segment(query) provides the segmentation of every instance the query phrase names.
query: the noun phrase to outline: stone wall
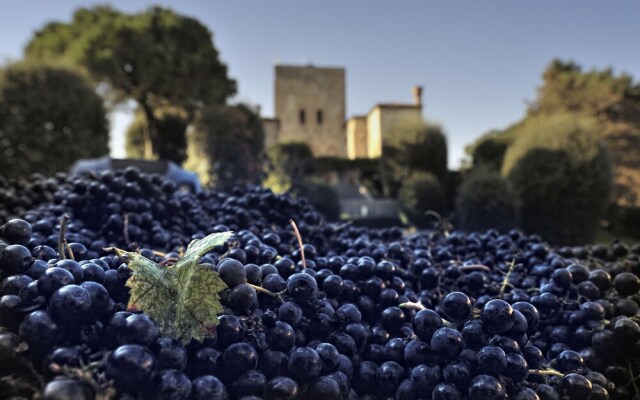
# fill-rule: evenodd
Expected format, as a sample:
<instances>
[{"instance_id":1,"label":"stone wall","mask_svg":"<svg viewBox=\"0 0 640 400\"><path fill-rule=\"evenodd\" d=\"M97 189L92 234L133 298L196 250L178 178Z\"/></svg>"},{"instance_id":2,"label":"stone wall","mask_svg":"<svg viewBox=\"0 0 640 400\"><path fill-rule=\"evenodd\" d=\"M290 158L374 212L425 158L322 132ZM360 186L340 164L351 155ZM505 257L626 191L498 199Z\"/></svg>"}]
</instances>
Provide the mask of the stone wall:
<instances>
[{"instance_id":1,"label":"stone wall","mask_svg":"<svg viewBox=\"0 0 640 400\"><path fill-rule=\"evenodd\" d=\"M349 159L364 158L368 157L367 123L367 116L354 116L349 119L346 126L347 144L347 155Z\"/></svg>"},{"instance_id":2,"label":"stone wall","mask_svg":"<svg viewBox=\"0 0 640 400\"><path fill-rule=\"evenodd\" d=\"M278 142L304 142L309 145L315 156L330 156L347 157L347 151L345 129L345 68L323 68L311 66L302 67L278 65L275 69L275 116L280 122L277 138Z\"/></svg>"}]
</instances>

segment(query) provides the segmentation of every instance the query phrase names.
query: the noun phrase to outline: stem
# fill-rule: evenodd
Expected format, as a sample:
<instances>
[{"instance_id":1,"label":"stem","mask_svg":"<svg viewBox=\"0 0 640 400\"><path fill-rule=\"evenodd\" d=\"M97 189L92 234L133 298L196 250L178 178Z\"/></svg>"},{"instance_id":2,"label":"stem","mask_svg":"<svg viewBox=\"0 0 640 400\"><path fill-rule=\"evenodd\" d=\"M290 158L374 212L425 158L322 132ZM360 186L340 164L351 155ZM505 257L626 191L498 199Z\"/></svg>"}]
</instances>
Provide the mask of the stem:
<instances>
[{"instance_id":1,"label":"stem","mask_svg":"<svg viewBox=\"0 0 640 400\"><path fill-rule=\"evenodd\" d=\"M423 310L427 308L426 307L419 303L411 302L407 302L399 304L399 307L404 308L419 310Z\"/></svg>"},{"instance_id":2,"label":"stem","mask_svg":"<svg viewBox=\"0 0 640 400\"><path fill-rule=\"evenodd\" d=\"M632 366L630 361L628 359L627 361L627 367L629 374L632 379L631 378L631 383L634 389L635 393L636 396L640 394L640 390L636 382L636 378L634 378L634 376Z\"/></svg>"},{"instance_id":3,"label":"stem","mask_svg":"<svg viewBox=\"0 0 640 400\"><path fill-rule=\"evenodd\" d=\"M279 298L279 295L276 293L270 291L260 286L255 285L248 283L246 284L253 288L257 291L268 295L274 297Z\"/></svg>"},{"instance_id":4,"label":"stem","mask_svg":"<svg viewBox=\"0 0 640 400\"><path fill-rule=\"evenodd\" d=\"M75 258L72 250L65 237L64 241L64 245L69 255L69 257L70 259L75 261Z\"/></svg>"},{"instance_id":5,"label":"stem","mask_svg":"<svg viewBox=\"0 0 640 400\"><path fill-rule=\"evenodd\" d=\"M70 218L66 213L62 219L60 225L60 229L58 239L58 248L59 258L62 260L66 259L65 250L65 244L66 240L65 237L67 225L70 219Z\"/></svg>"},{"instance_id":6,"label":"stem","mask_svg":"<svg viewBox=\"0 0 640 400\"><path fill-rule=\"evenodd\" d=\"M293 228L296 238L297 238L301 254L303 268L306 269L306 265L305 256L304 252L302 239L296 224L294 220L290 218L290 223Z\"/></svg>"},{"instance_id":7,"label":"stem","mask_svg":"<svg viewBox=\"0 0 640 400\"><path fill-rule=\"evenodd\" d=\"M509 268L503 280L500 288L499 295L502 298L506 289L509 284L508 281L511 274L515 268L515 258L514 258L509 265Z\"/></svg>"},{"instance_id":8,"label":"stem","mask_svg":"<svg viewBox=\"0 0 640 400\"><path fill-rule=\"evenodd\" d=\"M536 369L532 369L528 372L532 374L545 375L551 375L555 376L564 377L565 375L558 371L554 369L548 369L542 370Z\"/></svg>"},{"instance_id":9,"label":"stem","mask_svg":"<svg viewBox=\"0 0 640 400\"><path fill-rule=\"evenodd\" d=\"M124 239L127 244L131 243L128 232L129 224L129 213L125 213L124 217L123 230Z\"/></svg>"}]
</instances>

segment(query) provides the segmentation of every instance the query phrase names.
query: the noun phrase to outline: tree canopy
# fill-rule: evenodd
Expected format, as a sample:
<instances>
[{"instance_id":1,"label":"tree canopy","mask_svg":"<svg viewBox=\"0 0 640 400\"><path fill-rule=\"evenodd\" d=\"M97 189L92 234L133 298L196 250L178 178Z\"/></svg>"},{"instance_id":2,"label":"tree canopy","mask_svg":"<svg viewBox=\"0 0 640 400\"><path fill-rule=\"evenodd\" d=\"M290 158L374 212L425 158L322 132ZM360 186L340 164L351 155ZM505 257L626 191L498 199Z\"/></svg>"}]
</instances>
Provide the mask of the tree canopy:
<instances>
[{"instance_id":1,"label":"tree canopy","mask_svg":"<svg viewBox=\"0 0 640 400\"><path fill-rule=\"evenodd\" d=\"M60 58L68 59L86 68L92 77L114 102L134 100L147 119L146 154L157 153L160 139L158 135L157 120L154 113L159 107L169 105L185 109L189 121L193 119L195 111L208 104L223 104L227 98L236 92L236 82L227 76L227 67L221 61L217 50L214 46L211 31L197 20L160 7L153 7L142 13L126 14L109 7L101 6L92 8L83 8L76 11L70 23L52 22L37 32L26 48L26 57L43 59Z\"/></svg>"},{"instance_id":2,"label":"tree canopy","mask_svg":"<svg viewBox=\"0 0 640 400\"><path fill-rule=\"evenodd\" d=\"M49 174L68 169L77 159L103 156L109 153L108 125L102 99L82 75L66 67L24 62L7 66L0 73L0 173L7 177L24 176L35 172Z\"/></svg>"}]
</instances>

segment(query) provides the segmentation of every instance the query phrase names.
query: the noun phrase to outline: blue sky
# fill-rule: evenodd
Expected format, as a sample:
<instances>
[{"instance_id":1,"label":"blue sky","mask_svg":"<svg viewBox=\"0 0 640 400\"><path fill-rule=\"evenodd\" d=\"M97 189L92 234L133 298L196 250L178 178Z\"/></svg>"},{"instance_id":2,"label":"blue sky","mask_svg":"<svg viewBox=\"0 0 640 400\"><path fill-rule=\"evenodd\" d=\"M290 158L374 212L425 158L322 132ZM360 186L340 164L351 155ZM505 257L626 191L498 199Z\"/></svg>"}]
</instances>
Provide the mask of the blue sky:
<instances>
[{"instance_id":1,"label":"blue sky","mask_svg":"<svg viewBox=\"0 0 640 400\"><path fill-rule=\"evenodd\" d=\"M138 0L102 2L63 0L4 0L0 23L0 62L21 58L24 46L33 32L51 20L68 21L77 7L108 3L124 11L139 11L153 4L162 4L182 13L198 18L214 32L214 42L233 77L238 81L239 93L234 100L261 105L263 116L273 116L273 67L276 62L284 64L313 64L319 66L344 66L347 71L347 115L366 113L377 102L411 102L410 87L416 83L424 86L425 119L443 125L448 137L450 165L456 167L463 156L464 146L486 131L507 126L523 116L527 100L533 99L544 68L554 58L572 59L586 68L612 67L616 72L625 71L640 80L640 1L549 0L537 1L495 0L418 1L340 0L306 1L295 0L173 1L154 1ZM121 155L122 134L130 118L126 113L119 113L112 120L114 154Z\"/></svg>"}]
</instances>

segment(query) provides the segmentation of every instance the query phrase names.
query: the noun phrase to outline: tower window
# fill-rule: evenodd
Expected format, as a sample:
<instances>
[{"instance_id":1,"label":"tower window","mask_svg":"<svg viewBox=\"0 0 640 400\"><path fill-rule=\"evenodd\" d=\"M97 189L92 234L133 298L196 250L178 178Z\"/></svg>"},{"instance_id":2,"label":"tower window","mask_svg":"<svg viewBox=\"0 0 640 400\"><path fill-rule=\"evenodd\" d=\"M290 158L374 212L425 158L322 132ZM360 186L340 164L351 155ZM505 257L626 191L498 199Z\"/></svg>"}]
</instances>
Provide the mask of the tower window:
<instances>
[{"instance_id":1,"label":"tower window","mask_svg":"<svg viewBox=\"0 0 640 400\"><path fill-rule=\"evenodd\" d=\"M299 122L304 125L306 117L304 109L300 109L299 114Z\"/></svg>"},{"instance_id":2,"label":"tower window","mask_svg":"<svg viewBox=\"0 0 640 400\"><path fill-rule=\"evenodd\" d=\"M323 123L323 114L322 110L317 110L316 117L317 122L319 125Z\"/></svg>"}]
</instances>

